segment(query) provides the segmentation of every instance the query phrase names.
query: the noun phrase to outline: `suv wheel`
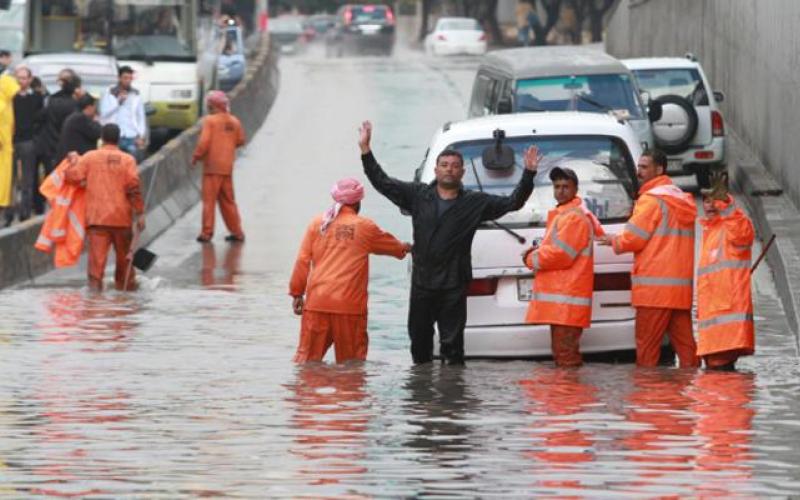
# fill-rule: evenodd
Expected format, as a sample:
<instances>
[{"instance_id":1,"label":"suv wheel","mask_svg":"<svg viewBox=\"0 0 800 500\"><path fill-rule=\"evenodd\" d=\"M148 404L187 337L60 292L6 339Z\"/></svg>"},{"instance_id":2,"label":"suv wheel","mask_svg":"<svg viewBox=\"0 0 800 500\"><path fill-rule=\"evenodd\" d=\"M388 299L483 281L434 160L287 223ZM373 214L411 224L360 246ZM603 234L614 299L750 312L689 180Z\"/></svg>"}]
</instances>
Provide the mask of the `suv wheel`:
<instances>
[{"instance_id":1,"label":"suv wheel","mask_svg":"<svg viewBox=\"0 0 800 500\"><path fill-rule=\"evenodd\" d=\"M656 99L662 106L663 111L660 119L652 124L656 145L668 155L680 154L685 151L696 133L698 125L698 117L694 106L686 99L677 95L665 95Z\"/></svg>"}]
</instances>

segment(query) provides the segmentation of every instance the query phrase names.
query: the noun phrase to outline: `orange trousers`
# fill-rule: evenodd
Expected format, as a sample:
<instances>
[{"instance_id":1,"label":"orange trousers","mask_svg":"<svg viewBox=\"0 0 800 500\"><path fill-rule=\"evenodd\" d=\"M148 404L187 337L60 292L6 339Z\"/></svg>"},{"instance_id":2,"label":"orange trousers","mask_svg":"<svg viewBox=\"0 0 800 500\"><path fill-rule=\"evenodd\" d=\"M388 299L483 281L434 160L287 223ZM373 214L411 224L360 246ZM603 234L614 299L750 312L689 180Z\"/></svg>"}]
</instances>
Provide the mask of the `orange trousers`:
<instances>
[{"instance_id":1,"label":"orange trousers","mask_svg":"<svg viewBox=\"0 0 800 500\"><path fill-rule=\"evenodd\" d=\"M636 307L635 333L637 366L650 367L657 366L660 356L662 341L666 331L669 335L670 342L679 359L681 368L699 367L699 360L696 354L696 345L693 334L691 312L690 310L644 307Z\"/></svg>"},{"instance_id":2,"label":"orange trousers","mask_svg":"<svg viewBox=\"0 0 800 500\"><path fill-rule=\"evenodd\" d=\"M304 310L302 316L300 338L298 347L293 360L297 363L304 363L310 361L321 361L330 347L334 345L337 364L350 360L366 360L368 348L367 323L367 315L353 315L328 313Z\"/></svg>"},{"instance_id":3,"label":"orange trousers","mask_svg":"<svg viewBox=\"0 0 800 500\"><path fill-rule=\"evenodd\" d=\"M201 236L205 238L212 238L214 230L216 205L218 201L223 219L231 235L241 238L244 236L241 226L241 221L234 195L232 176L228 175L204 174L202 184L202 229Z\"/></svg>"},{"instance_id":4,"label":"orange trousers","mask_svg":"<svg viewBox=\"0 0 800 500\"><path fill-rule=\"evenodd\" d=\"M556 366L561 367L576 367L582 365L582 357L579 351L581 334L583 329L579 327L560 325L551 325L551 343L553 356Z\"/></svg>"},{"instance_id":5,"label":"orange trousers","mask_svg":"<svg viewBox=\"0 0 800 500\"><path fill-rule=\"evenodd\" d=\"M726 351L714 353L703 356L707 368L711 369L728 368L734 369L733 368L740 355L742 354L742 350L735 349L735 350Z\"/></svg>"},{"instance_id":6,"label":"orange trousers","mask_svg":"<svg viewBox=\"0 0 800 500\"><path fill-rule=\"evenodd\" d=\"M89 288L97 291L102 290L104 274L109 250L112 244L116 255L115 284L117 290L122 290L125 285L125 273L130 268L127 283L127 291L136 290L135 272L128 257L131 248L132 228L105 226L90 226L87 233L88 273L88 280Z\"/></svg>"}]
</instances>

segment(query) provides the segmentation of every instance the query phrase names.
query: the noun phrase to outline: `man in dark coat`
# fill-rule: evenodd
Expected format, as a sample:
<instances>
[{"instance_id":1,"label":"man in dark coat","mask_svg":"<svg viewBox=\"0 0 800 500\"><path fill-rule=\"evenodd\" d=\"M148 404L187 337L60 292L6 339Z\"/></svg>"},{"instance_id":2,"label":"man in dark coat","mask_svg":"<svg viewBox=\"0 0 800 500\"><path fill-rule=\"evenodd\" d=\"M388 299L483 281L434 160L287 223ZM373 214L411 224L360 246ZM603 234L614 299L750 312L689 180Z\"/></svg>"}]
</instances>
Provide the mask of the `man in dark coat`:
<instances>
[{"instance_id":1,"label":"man in dark coat","mask_svg":"<svg viewBox=\"0 0 800 500\"><path fill-rule=\"evenodd\" d=\"M74 151L81 155L96 148L101 135L101 124L95 119L96 115L97 101L89 94L85 94L78 99L78 106L79 110L74 112L65 120L57 150L57 157L62 159L66 157L68 153Z\"/></svg>"}]
</instances>

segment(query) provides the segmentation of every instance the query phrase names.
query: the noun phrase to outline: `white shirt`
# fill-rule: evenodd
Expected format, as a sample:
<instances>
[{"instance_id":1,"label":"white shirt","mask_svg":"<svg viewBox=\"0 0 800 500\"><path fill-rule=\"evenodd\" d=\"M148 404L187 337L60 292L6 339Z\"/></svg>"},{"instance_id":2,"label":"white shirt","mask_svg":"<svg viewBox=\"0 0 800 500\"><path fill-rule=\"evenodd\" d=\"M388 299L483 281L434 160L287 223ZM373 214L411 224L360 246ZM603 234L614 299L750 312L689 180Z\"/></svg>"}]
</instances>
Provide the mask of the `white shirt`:
<instances>
[{"instance_id":1,"label":"white shirt","mask_svg":"<svg viewBox=\"0 0 800 500\"><path fill-rule=\"evenodd\" d=\"M118 91L118 86L113 86L108 89L101 100L100 105L100 116L102 124L113 123L120 127L121 137L127 139L144 138L146 134L146 121L144 103L138 91L132 88L128 89L127 97L120 106L117 95Z\"/></svg>"}]
</instances>

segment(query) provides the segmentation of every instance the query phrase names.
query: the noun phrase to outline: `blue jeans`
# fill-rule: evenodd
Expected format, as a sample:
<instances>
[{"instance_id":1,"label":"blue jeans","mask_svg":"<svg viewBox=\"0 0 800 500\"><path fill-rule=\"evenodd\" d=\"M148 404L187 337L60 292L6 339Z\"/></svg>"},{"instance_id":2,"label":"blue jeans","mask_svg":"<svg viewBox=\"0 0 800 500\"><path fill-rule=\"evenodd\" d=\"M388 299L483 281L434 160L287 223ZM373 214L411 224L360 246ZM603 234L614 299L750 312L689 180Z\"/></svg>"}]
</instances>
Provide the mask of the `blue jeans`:
<instances>
[{"instance_id":1,"label":"blue jeans","mask_svg":"<svg viewBox=\"0 0 800 500\"><path fill-rule=\"evenodd\" d=\"M121 137L119 140L118 147L122 150L130 154L136 158L137 162L141 162L141 155L142 151L136 146L136 138L131 138Z\"/></svg>"}]
</instances>

